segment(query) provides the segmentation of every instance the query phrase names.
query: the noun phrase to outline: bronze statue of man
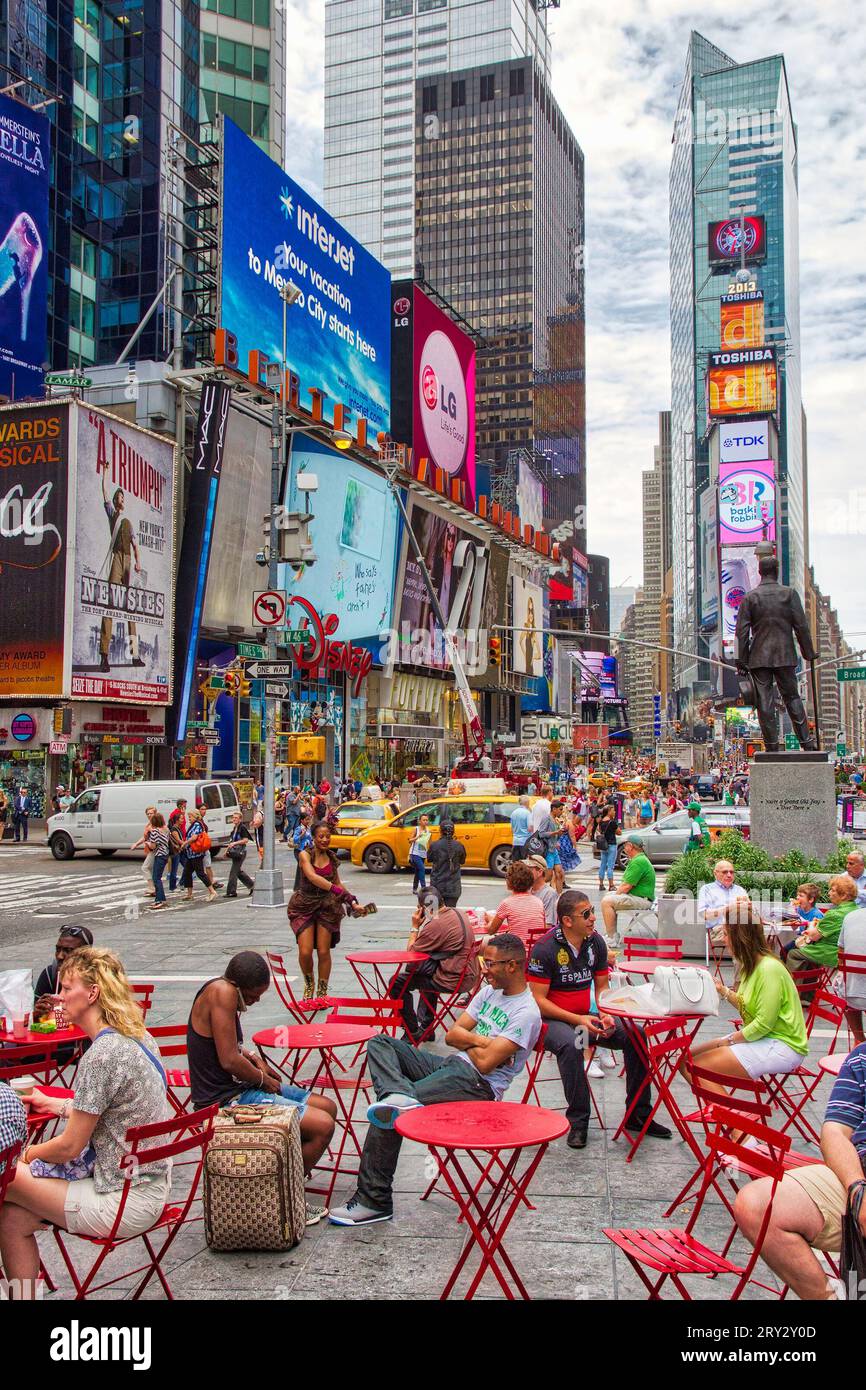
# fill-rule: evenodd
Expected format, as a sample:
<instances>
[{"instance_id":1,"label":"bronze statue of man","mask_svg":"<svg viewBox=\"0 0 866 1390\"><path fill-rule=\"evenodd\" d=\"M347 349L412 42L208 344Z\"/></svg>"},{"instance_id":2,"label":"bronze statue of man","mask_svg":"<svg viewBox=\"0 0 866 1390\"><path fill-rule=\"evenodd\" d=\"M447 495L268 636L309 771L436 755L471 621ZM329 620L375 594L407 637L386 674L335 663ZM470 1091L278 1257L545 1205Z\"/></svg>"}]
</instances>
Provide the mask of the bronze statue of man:
<instances>
[{"instance_id":1,"label":"bronze statue of man","mask_svg":"<svg viewBox=\"0 0 866 1390\"><path fill-rule=\"evenodd\" d=\"M805 661L812 661L816 656L801 599L795 590L778 582L779 567L776 557L766 556L759 560L760 581L758 587L749 591L741 601L736 624L737 655L736 662L738 670L749 673L754 684L760 727L766 751L779 751L779 726L775 696L775 685L779 689L802 749L814 750L816 745L798 689L796 678L797 657L794 642L794 634Z\"/></svg>"}]
</instances>

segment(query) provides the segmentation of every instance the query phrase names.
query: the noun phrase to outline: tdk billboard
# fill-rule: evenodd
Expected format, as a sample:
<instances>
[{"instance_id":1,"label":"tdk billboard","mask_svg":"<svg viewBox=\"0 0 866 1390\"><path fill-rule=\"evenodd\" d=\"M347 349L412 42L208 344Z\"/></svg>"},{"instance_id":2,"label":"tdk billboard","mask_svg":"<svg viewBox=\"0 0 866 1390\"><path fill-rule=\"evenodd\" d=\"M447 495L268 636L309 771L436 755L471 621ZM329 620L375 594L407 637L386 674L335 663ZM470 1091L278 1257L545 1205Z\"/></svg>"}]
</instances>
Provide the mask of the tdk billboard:
<instances>
[{"instance_id":1,"label":"tdk billboard","mask_svg":"<svg viewBox=\"0 0 866 1390\"><path fill-rule=\"evenodd\" d=\"M390 427L390 276L387 270L228 118L223 118L223 185L219 325L235 336L240 367L246 369L249 352L257 349L279 363L283 352L283 306L279 286L291 281L302 293L287 311L287 367L299 377L301 403L310 405L309 387L326 391L325 416L332 419L333 402L340 402L369 421L373 433Z\"/></svg>"}]
</instances>

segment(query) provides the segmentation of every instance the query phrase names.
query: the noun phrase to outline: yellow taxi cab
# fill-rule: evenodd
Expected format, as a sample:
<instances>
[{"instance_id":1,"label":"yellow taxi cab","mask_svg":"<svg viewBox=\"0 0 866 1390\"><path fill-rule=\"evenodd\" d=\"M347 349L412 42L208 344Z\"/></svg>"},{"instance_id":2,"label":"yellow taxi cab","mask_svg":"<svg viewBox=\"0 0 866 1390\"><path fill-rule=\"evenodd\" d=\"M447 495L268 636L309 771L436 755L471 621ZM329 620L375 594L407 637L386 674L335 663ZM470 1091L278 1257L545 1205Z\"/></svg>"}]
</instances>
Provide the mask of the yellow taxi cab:
<instances>
[{"instance_id":1,"label":"yellow taxi cab","mask_svg":"<svg viewBox=\"0 0 866 1390\"><path fill-rule=\"evenodd\" d=\"M351 851L355 839L369 829L388 824L399 811L399 804L393 799L344 802L336 808L337 828L332 831L330 847L335 851Z\"/></svg>"},{"instance_id":2,"label":"yellow taxi cab","mask_svg":"<svg viewBox=\"0 0 866 1390\"><path fill-rule=\"evenodd\" d=\"M641 795L649 791L651 785L645 778L639 777L621 779L618 783L618 789L622 792L628 795Z\"/></svg>"},{"instance_id":3,"label":"yellow taxi cab","mask_svg":"<svg viewBox=\"0 0 866 1390\"><path fill-rule=\"evenodd\" d=\"M600 790L607 790L613 788L616 784L616 779L609 774L603 772L595 771L590 774L588 778L588 784L593 787Z\"/></svg>"},{"instance_id":4,"label":"yellow taxi cab","mask_svg":"<svg viewBox=\"0 0 866 1390\"><path fill-rule=\"evenodd\" d=\"M480 793L441 796L415 805L386 822L370 826L351 840L351 860L354 865L363 865L372 873L382 874L408 867L411 835L422 815L427 815L433 839L439 838L439 824L448 819L455 824L455 836L466 848L465 868L487 870L498 877L504 877L511 859L512 836L510 818L518 803L517 795Z\"/></svg>"}]
</instances>

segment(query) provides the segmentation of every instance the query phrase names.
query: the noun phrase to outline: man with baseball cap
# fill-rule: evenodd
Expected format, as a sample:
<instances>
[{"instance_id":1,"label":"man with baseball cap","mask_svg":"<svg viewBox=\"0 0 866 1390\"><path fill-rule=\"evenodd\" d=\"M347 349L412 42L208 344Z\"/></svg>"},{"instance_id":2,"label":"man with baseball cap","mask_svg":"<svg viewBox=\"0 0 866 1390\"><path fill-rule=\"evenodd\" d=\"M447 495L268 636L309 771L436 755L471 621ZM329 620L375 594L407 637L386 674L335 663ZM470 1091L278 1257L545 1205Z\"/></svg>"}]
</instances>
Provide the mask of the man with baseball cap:
<instances>
[{"instance_id":1,"label":"man with baseball cap","mask_svg":"<svg viewBox=\"0 0 866 1390\"><path fill-rule=\"evenodd\" d=\"M533 874L533 882L532 893L540 899L544 911L546 924L550 927L557 925L557 905L559 896L556 891L547 881L548 869L545 857L539 854L526 857L524 862L531 870Z\"/></svg>"},{"instance_id":2,"label":"man with baseball cap","mask_svg":"<svg viewBox=\"0 0 866 1390\"><path fill-rule=\"evenodd\" d=\"M642 837L636 833L628 836L624 843L624 851L627 861L624 877L618 892L605 895L601 900L601 910L608 947L618 945L617 913L626 911L630 912L652 908L655 902L656 880L655 870L645 852ZM643 932L636 930L633 934L648 935L646 928Z\"/></svg>"}]
</instances>

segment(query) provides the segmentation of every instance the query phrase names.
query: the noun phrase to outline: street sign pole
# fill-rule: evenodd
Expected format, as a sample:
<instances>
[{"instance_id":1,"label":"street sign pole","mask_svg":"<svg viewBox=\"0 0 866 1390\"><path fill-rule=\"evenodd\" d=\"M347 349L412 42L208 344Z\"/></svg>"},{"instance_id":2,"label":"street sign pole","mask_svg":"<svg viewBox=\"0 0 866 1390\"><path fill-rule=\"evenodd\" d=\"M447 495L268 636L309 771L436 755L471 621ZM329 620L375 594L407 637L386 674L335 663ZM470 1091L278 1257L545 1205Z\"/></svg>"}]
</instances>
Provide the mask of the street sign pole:
<instances>
[{"instance_id":1,"label":"street sign pole","mask_svg":"<svg viewBox=\"0 0 866 1390\"><path fill-rule=\"evenodd\" d=\"M266 712L263 825L263 863L255 876L251 904L255 908L284 908L283 874L276 867L275 806L275 704L273 699L266 696L265 705ZM283 435L280 417L281 392L284 388L282 370L279 366L281 389L274 392L271 428L271 500L269 526L269 559L268 584L272 591L277 590L279 577L278 566L276 520L279 497ZM268 659L275 662L277 655L277 635L275 627L267 627Z\"/></svg>"}]
</instances>

